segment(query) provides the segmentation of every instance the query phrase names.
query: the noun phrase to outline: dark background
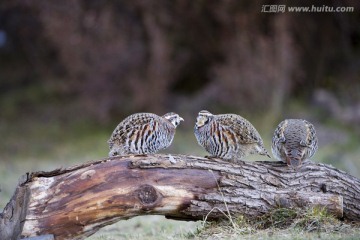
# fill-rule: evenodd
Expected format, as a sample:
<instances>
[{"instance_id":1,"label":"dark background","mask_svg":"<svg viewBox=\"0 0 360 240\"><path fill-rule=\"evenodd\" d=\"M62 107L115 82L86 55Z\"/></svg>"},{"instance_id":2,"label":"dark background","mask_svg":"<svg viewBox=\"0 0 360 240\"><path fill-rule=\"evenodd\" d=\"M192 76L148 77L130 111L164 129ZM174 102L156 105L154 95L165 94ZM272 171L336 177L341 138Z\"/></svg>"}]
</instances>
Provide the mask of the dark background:
<instances>
[{"instance_id":1,"label":"dark background","mask_svg":"<svg viewBox=\"0 0 360 240\"><path fill-rule=\"evenodd\" d=\"M138 111L149 111L161 114L171 110L193 115L205 107L215 112L232 111L258 114L270 113L280 118L286 115L284 108L291 100L298 100L309 106L322 88L339 102L341 108L358 103L360 99L359 77L360 61L360 18L358 1L343 1L331 4L327 1L316 1L316 6L354 6L355 12L348 13L261 13L262 4L278 4L277 1L196 1L179 0L171 1L106 1L94 0L72 1L2 1L0 8L0 104L2 116L8 119L16 119L21 115L48 120L71 122L75 120L93 120L103 125ZM287 6L307 6L306 1L288 1ZM334 106L327 106L330 112Z\"/></svg>"}]
</instances>

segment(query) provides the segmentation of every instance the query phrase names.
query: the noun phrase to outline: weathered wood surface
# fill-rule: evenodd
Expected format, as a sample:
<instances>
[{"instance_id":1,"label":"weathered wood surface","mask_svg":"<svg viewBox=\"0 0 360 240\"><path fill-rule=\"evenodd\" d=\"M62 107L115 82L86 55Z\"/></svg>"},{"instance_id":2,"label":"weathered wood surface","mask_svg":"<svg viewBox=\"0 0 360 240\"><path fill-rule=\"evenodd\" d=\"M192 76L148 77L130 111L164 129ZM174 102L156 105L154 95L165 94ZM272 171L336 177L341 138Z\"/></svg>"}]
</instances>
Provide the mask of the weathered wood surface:
<instances>
[{"instance_id":1,"label":"weathered wood surface","mask_svg":"<svg viewBox=\"0 0 360 240\"><path fill-rule=\"evenodd\" d=\"M39 172L27 174L19 185L16 192L0 217L0 239L16 239L20 236L27 237L39 235L53 234L56 239L82 239L92 234L102 227L122 219L127 219L138 215L157 214L164 215L169 218L188 220L205 219L215 219L224 217L221 211L253 217L258 216L278 207L300 207L323 206L337 217L352 221L360 221L360 180L342 171L326 165L306 162L296 171L279 162L268 161L264 162L243 162L236 164L214 159L182 155L163 155L143 155L111 158L65 169L60 169L49 172Z\"/></svg>"}]
</instances>

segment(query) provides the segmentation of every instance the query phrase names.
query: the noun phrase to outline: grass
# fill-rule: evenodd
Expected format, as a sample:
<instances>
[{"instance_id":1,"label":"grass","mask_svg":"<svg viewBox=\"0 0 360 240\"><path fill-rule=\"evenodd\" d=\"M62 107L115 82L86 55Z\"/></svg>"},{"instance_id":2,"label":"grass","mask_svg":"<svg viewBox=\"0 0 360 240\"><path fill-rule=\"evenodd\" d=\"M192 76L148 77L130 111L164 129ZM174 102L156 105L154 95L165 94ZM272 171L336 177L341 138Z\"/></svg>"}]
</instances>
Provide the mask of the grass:
<instances>
[{"instance_id":1,"label":"grass","mask_svg":"<svg viewBox=\"0 0 360 240\"><path fill-rule=\"evenodd\" d=\"M281 208L273 210L269 213L254 219L249 219L243 216L233 217L233 221L225 220L214 222L204 223L202 228L197 231L195 238L202 239L277 239L359 239L360 235L360 228L340 221L329 214L322 208L312 208L304 210L296 209L288 209Z\"/></svg>"},{"instance_id":2,"label":"grass","mask_svg":"<svg viewBox=\"0 0 360 240\"><path fill-rule=\"evenodd\" d=\"M138 239L159 240L172 240L170 239L183 240L188 239L195 236L197 228L200 227L200 222L188 222L178 221L166 219L162 216L140 216L127 220L116 223L105 227L93 235L88 238L88 240L115 240L119 239L134 240Z\"/></svg>"}]
</instances>

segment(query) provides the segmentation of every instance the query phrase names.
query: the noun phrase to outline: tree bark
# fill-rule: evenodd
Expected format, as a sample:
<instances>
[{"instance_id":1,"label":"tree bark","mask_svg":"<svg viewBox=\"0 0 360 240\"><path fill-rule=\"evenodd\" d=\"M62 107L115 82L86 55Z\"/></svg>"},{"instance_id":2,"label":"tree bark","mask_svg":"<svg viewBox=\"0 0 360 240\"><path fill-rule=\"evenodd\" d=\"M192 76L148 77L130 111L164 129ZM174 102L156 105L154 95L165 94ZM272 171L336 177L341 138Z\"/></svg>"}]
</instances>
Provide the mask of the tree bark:
<instances>
[{"instance_id":1,"label":"tree bark","mask_svg":"<svg viewBox=\"0 0 360 240\"><path fill-rule=\"evenodd\" d=\"M182 220L214 219L225 218L223 212L235 215L239 214L249 217L259 216L279 207L293 208L297 207L301 208L317 206L322 206L339 218L352 221L360 221L360 180L342 171L327 165L306 161L298 171L288 168L283 162L240 162L236 164L220 160L184 155L142 155L110 158L65 169L59 169L49 172L27 173L20 182L14 195L0 216L0 239L14 239L51 234L57 239L82 239L94 233L100 228L120 220L142 215L155 214Z\"/></svg>"}]
</instances>

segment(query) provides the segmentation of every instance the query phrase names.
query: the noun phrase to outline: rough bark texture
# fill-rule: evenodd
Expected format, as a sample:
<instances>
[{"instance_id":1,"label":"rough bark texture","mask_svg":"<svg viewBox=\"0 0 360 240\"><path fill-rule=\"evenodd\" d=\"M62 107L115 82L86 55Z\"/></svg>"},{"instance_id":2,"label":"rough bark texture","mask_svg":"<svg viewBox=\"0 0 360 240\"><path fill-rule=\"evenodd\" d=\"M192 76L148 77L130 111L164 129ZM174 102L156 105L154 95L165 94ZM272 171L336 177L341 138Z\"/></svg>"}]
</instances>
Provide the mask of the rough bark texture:
<instances>
[{"instance_id":1,"label":"rough bark texture","mask_svg":"<svg viewBox=\"0 0 360 240\"><path fill-rule=\"evenodd\" d=\"M360 180L328 165L305 162L301 169L296 171L279 162L241 162L237 164L226 162L216 159L207 159L199 157L182 155L139 155L133 156L111 158L65 169L60 169L49 172L28 173L20 183L15 194L0 216L0 239L16 239L21 236L28 237L40 235L53 234L56 239L82 239L96 232L99 228L117 221L141 215L158 214L171 218L187 220L207 219L215 219L224 217L221 211L253 217L261 215L279 207L310 207L319 205L326 207L328 211L340 218L352 221L360 221Z\"/></svg>"}]
</instances>

